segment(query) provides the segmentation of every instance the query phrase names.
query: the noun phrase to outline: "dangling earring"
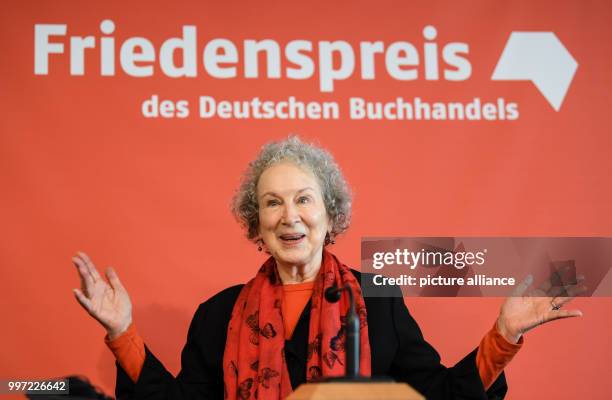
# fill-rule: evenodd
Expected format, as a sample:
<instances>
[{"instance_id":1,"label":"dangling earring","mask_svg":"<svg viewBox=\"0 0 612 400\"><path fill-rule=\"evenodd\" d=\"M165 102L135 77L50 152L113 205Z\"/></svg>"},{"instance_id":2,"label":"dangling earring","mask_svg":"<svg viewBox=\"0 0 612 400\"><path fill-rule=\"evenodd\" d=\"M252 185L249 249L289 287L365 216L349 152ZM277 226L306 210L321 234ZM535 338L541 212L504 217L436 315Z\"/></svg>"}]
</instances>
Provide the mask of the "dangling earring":
<instances>
[{"instance_id":1,"label":"dangling earring","mask_svg":"<svg viewBox=\"0 0 612 400\"><path fill-rule=\"evenodd\" d=\"M260 239L257 241L258 247L258 251L260 251L261 253L262 249L262 241L263 243L262 239Z\"/></svg>"}]
</instances>

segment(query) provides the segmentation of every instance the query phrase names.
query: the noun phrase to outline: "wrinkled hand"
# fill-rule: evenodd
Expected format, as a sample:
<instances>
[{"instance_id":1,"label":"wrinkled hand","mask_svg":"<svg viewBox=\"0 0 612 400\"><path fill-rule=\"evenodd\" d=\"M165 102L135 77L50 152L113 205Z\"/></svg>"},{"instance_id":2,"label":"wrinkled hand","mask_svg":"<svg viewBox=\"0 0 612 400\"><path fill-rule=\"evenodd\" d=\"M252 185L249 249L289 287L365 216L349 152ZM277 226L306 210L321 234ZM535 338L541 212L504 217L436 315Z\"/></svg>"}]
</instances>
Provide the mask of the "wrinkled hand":
<instances>
[{"instance_id":1,"label":"wrinkled hand","mask_svg":"<svg viewBox=\"0 0 612 400\"><path fill-rule=\"evenodd\" d=\"M501 308L497 323L498 330L509 342L516 343L524 333L542 324L558 319L583 316L580 310L569 310L561 309L562 306L570 301L578 294L587 291L585 287L579 284L568 286L563 288L551 287L550 282L546 282L538 289L526 294L527 290L534 280L531 275L517 286L512 296L507 298Z\"/></svg>"},{"instance_id":2,"label":"wrinkled hand","mask_svg":"<svg viewBox=\"0 0 612 400\"><path fill-rule=\"evenodd\" d=\"M108 333L110 339L114 339L126 331L132 321L132 305L129 296L127 292L121 283L114 269L109 267L105 272L108 282L101 277L95 266L87 255L83 252L79 252L71 259L77 268L81 281L81 289L72 289L77 300L86 311L94 318L104 326Z\"/></svg>"}]
</instances>

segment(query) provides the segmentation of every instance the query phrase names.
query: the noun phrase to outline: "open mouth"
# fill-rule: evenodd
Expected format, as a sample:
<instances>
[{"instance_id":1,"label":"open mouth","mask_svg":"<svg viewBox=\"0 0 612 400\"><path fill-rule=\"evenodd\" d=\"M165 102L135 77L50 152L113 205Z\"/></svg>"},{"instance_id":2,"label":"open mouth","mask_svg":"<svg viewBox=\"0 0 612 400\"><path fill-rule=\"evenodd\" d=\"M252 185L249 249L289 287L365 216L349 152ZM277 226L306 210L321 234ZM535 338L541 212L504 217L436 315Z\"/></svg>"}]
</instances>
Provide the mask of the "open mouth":
<instances>
[{"instance_id":1,"label":"open mouth","mask_svg":"<svg viewBox=\"0 0 612 400\"><path fill-rule=\"evenodd\" d=\"M283 243L291 245L291 244L295 244L299 243L304 239L306 235L301 233L298 233L294 234L284 234L279 236L280 239Z\"/></svg>"}]
</instances>

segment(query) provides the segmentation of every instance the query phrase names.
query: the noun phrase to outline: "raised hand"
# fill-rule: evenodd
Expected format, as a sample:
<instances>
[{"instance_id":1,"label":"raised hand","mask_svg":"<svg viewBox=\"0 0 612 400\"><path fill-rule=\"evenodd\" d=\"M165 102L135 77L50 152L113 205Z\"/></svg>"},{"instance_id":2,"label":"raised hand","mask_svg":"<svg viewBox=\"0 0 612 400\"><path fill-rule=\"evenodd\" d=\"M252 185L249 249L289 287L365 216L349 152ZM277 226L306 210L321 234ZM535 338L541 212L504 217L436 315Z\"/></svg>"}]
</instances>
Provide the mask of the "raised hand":
<instances>
[{"instance_id":1,"label":"raised hand","mask_svg":"<svg viewBox=\"0 0 612 400\"><path fill-rule=\"evenodd\" d=\"M566 310L560 308L570 301L578 294L583 292L587 289L579 284L558 288L552 287L549 282L545 282L539 289L526 293L534 278L530 275L521 283L517 286L512 296L507 298L501 308L497 323L498 330L509 342L516 343L524 333L544 323L558 319L583 316L580 310Z\"/></svg>"},{"instance_id":2,"label":"raised hand","mask_svg":"<svg viewBox=\"0 0 612 400\"><path fill-rule=\"evenodd\" d=\"M95 266L87 255L83 252L79 252L71 259L77 268L81 281L81 289L72 289L77 300L86 311L94 318L104 326L108 333L110 339L114 339L126 331L132 321L132 305L129 296L127 292L121 283L114 269L109 267L105 272L108 282L100 276Z\"/></svg>"}]
</instances>

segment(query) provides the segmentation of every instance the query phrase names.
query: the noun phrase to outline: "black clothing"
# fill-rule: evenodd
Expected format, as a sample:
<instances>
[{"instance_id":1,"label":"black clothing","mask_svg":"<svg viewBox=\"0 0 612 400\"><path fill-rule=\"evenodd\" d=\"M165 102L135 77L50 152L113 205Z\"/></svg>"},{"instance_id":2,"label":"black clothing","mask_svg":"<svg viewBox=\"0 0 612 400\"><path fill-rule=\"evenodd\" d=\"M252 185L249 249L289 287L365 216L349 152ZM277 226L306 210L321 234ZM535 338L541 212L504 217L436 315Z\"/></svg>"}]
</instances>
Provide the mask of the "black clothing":
<instances>
[{"instance_id":1,"label":"black clothing","mask_svg":"<svg viewBox=\"0 0 612 400\"><path fill-rule=\"evenodd\" d=\"M450 369L440 364L440 357L433 347L425 341L417 324L408 311L401 297L365 297L371 353L371 368L373 376L388 376L397 381L408 383L429 399L502 399L507 390L504 374L500 376L486 393L483 387L475 362L477 348ZM135 385L118 364L116 395L118 399L223 399L224 394L222 361L225 347L227 329L233 307L243 285L237 285L224 290L200 305L194 316L188 333L187 342L182 352L182 370L175 379L147 348L143 367L138 381ZM285 357L293 389L306 381L306 363L310 310L309 303L302 313L291 339L285 342ZM359 281L361 273L353 271Z\"/></svg>"}]
</instances>

